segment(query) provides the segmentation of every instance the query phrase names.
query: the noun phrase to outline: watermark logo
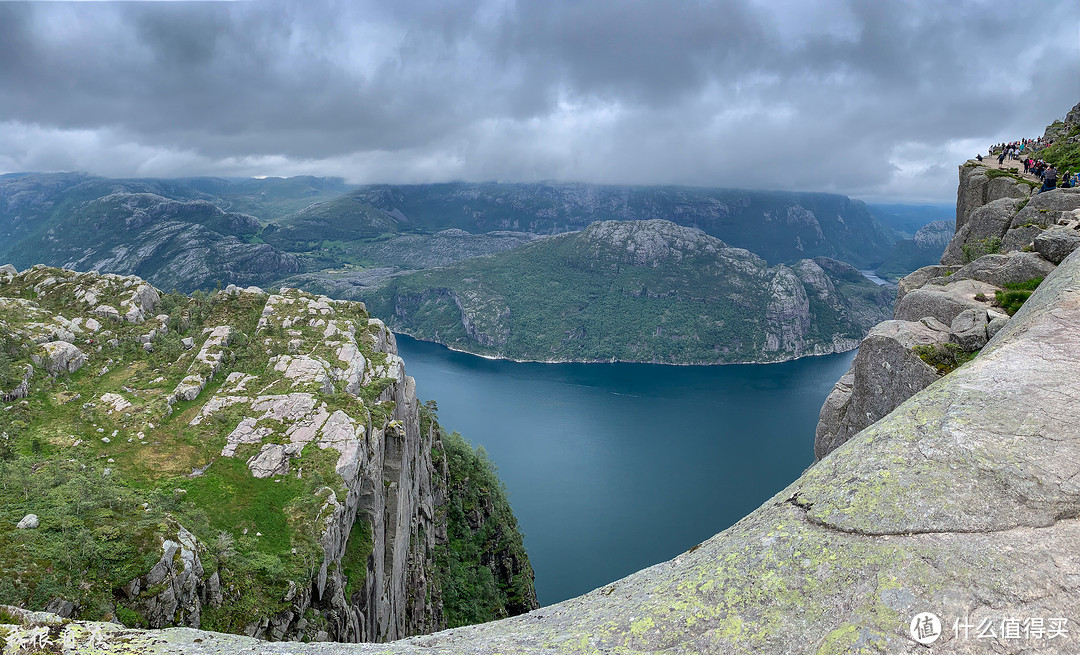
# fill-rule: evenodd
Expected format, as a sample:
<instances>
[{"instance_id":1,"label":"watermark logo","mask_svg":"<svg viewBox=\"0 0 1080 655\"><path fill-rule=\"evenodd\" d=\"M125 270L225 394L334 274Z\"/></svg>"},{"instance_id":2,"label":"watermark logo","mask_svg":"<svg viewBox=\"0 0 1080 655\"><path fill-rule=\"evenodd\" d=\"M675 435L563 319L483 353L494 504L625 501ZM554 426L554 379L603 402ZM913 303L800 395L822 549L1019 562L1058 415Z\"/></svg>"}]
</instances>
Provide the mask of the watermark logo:
<instances>
[{"instance_id":1,"label":"watermark logo","mask_svg":"<svg viewBox=\"0 0 1080 655\"><path fill-rule=\"evenodd\" d=\"M929 612L923 612L914 616L910 623L909 629L911 637L920 644L928 645L933 643L939 639L942 633L942 622L938 616Z\"/></svg>"},{"instance_id":2,"label":"watermark logo","mask_svg":"<svg viewBox=\"0 0 1080 655\"><path fill-rule=\"evenodd\" d=\"M1016 616L994 617L984 617L977 621L966 616L952 621L950 634L945 638L959 641L976 640L1067 640L1072 639L1068 624L1068 619L1064 617L1020 617ZM946 635L941 618L930 612L922 612L912 618L909 625L909 632L912 639L921 645L929 645Z\"/></svg>"}]
</instances>

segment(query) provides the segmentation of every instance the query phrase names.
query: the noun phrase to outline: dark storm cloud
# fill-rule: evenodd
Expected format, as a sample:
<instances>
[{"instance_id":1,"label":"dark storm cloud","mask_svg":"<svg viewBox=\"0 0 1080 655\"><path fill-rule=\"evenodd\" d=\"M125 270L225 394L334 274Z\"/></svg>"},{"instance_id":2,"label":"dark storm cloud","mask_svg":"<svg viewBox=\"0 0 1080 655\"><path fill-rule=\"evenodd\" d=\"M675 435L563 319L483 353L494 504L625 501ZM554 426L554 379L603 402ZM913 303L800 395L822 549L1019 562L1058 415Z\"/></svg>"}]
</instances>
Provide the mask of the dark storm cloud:
<instances>
[{"instance_id":1,"label":"dark storm cloud","mask_svg":"<svg viewBox=\"0 0 1080 655\"><path fill-rule=\"evenodd\" d=\"M955 165L993 140L1033 135L1080 99L1077 15L1073 2L1039 2L1037 8L997 2L789 2L745 0L741 2L432 0L411 2L0 3L0 170L82 169L109 175L270 174L336 174L358 181L424 181L454 179L566 179L601 182L660 183L828 190L881 196L947 198L955 186Z\"/></svg>"}]
</instances>

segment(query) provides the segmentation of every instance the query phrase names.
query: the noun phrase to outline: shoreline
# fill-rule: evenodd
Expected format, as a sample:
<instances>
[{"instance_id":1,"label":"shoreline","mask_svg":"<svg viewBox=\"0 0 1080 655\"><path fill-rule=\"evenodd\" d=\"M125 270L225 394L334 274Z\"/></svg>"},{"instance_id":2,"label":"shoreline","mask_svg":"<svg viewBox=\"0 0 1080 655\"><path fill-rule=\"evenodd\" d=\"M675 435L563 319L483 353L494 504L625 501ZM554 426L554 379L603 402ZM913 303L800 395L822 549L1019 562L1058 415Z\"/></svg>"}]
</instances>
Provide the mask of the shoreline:
<instances>
[{"instance_id":1,"label":"shoreline","mask_svg":"<svg viewBox=\"0 0 1080 655\"><path fill-rule=\"evenodd\" d=\"M657 362L652 361L607 359L599 360L547 360L517 359L509 357L477 353L454 347L439 341L419 338L408 333L391 330L396 337L403 336L418 342L437 345L442 347L452 352L464 354L492 361L502 361L525 364L626 364L685 367L701 367L778 364L795 361L812 357L821 357L848 353L858 349L861 340L855 340L855 345L851 348L844 350L834 350L830 352L814 354L805 354L800 356L766 361L755 361L691 363Z\"/></svg>"}]
</instances>

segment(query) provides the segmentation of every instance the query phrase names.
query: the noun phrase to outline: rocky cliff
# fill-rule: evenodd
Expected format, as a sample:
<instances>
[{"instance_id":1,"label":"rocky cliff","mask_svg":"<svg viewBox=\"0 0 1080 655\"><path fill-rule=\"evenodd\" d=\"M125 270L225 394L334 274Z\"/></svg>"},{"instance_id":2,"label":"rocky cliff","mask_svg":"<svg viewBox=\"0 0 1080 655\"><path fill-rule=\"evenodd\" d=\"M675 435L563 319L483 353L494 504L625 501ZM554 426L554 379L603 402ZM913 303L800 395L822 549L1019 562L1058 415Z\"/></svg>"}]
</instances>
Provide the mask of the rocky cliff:
<instances>
[{"instance_id":1,"label":"rocky cliff","mask_svg":"<svg viewBox=\"0 0 1080 655\"><path fill-rule=\"evenodd\" d=\"M695 653L1066 653L1078 650L1076 629L1080 525L1075 463L1080 457L1080 402L1072 380L1080 364L1080 253L1073 253L1059 264L973 360L922 389L882 419L852 437L739 523L679 556L580 597L515 618L382 645L358 647L261 643L247 638L182 629L147 632L12 612L7 639L23 639L36 626L46 626L47 634L82 644L95 637L123 652L205 654L256 650L263 653ZM911 624L922 611L938 617L921 635ZM935 639L928 648L915 638Z\"/></svg>"},{"instance_id":2,"label":"rocky cliff","mask_svg":"<svg viewBox=\"0 0 1080 655\"><path fill-rule=\"evenodd\" d=\"M84 273L39 266L20 272L0 267L0 393L5 401L0 416L0 563L0 602L153 628L180 625L243 633L265 639L381 641L533 609L532 573L513 516L489 467L459 437L444 435L431 408L421 406L390 332L361 305L287 289L272 294L233 286L215 294L164 294L138 277ZM443 600L454 593L455 570L487 572L474 616ZM465 558L454 543L480 532L486 535ZM470 516L447 510L466 504Z\"/></svg>"},{"instance_id":3,"label":"rocky cliff","mask_svg":"<svg viewBox=\"0 0 1080 655\"><path fill-rule=\"evenodd\" d=\"M1015 308L1080 242L1080 189L1062 189L1031 195L1032 185L1019 177L982 166L971 160L960 167L955 235L944 249L940 265L926 266L900 280L894 320L874 327L862 344L849 372L835 385L822 410L816 436L815 453L820 459L854 435L885 416L904 401L974 355L1007 323Z\"/></svg>"}]
</instances>

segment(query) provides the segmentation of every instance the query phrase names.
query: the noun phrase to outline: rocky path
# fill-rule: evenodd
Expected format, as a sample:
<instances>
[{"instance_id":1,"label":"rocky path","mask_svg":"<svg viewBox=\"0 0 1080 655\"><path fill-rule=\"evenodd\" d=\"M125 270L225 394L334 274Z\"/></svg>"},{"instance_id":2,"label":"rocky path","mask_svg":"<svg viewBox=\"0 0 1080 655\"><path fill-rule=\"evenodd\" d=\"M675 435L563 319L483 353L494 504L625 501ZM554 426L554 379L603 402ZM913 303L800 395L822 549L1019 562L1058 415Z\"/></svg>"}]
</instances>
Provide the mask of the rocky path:
<instances>
[{"instance_id":1,"label":"rocky path","mask_svg":"<svg viewBox=\"0 0 1080 655\"><path fill-rule=\"evenodd\" d=\"M1025 179L1035 182L1041 181L1034 174L1024 173L1023 156L1031 156L1029 152L1025 155L1021 155L1021 159L1014 160L1007 157L1001 164L998 164L998 155L986 155L980 165L993 169L1010 171L1010 169L1015 169L1016 174Z\"/></svg>"}]
</instances>

